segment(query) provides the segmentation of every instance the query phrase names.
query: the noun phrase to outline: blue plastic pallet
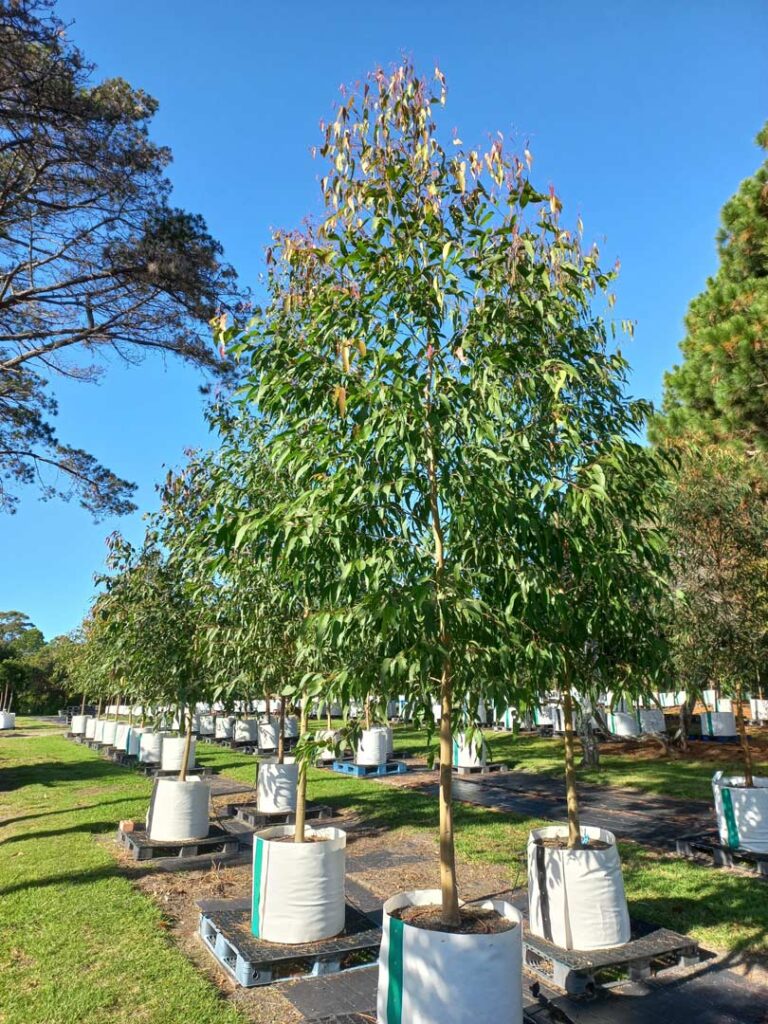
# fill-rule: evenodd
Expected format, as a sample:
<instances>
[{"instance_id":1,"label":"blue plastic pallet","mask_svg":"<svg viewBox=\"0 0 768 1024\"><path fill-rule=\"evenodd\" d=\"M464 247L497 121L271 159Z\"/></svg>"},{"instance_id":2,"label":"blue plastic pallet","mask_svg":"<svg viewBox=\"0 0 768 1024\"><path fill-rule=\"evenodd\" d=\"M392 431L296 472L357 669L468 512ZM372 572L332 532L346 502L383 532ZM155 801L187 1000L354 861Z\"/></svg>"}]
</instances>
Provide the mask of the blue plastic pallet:
<instances>
[{"instance_id":1,"label":"blue plastic pallet","mask_svg":"<svg viewBox=\"0 0 768 1024\"><path fill-rule=\"evenodd\" d=\"M406 764L401 761L391 760L382 765L360 765L350 761L341 761L337 760L332 763L332 770L340 773L358 777L380 776L405 773L408 769Z\"/></svg>"}]
</instances>

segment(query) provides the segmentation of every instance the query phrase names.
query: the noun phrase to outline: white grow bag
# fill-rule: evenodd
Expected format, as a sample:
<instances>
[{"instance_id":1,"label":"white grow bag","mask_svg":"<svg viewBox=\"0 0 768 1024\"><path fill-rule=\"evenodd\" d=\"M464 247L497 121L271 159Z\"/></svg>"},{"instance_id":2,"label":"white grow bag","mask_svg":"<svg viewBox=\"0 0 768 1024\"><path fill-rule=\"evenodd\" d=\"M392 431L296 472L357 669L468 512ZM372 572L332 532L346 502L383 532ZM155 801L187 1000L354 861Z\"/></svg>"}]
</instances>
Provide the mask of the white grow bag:
<instances>
[{"instance_id":1,"label":"white grow bag","mask_svg":"<svg viewBox=\"0 0 768 1024\"><path fill-rule=\"evenodd\" d=\"M522 1024L522 915L512 905L503 901L485 901L481 907L495 910L516 925L509 930L486 934L456 934L418 928L390 915L402 907L441 904L440 890L421 890L397 894L384 903L379 965L377 1024L482 1024L487 1021Z\"/></svg>"},{"instance_id":2,"label":"white grow bag","mask_svg":"<svg viewBox=\"0 0 768 1024\"><path fill-rule=\"evenodd\" d=\"M215 735L215 728L214 715L210 713L204 713L200 715L199 726L199 736L211 736Z\"/></svg>"},{"instance_id":3,"label":"white grow bag","mask_svg":"<svg viewBox=\"0 0 768 1024\"><path fill-rule=\"evenodd\" d=\"M763 723L768 721L768 700L757 698L750 698L750 717L753 722Z\"/></svg>"},{"instance_id":4,"label":"white grow bag","mask_svg":"<svg viewBox=\"0 0 768 1024\"><path fill-rule=\"evenodd\" d=\"M754 776L752 788L744 788L744 776L725 776L720 770L713 777L712 782L718 829L721 841L726 847L760 853L768 853L768 778Z\"/></svg>"},{"instance_id":5,"label":"white grow bag","mask_svg":"<svg viewBox=\"0 0 768 1024\"><path fill-rule=\"evenodd\" d=\"M286 716L284 723L284 735L286 739L298 738L299 734L299 719L295 716Z\"/></svg>"},{"instance_id":6,"label":"white grow bag","mask_svg":"<svg viewBox=\"0 0 768 1024\"><path fill-rule=\"evenodd\" d=\"M86 739L94 739L97 722L96 717L92 717L87 720L85 730L85 735Z\"/></svg>"},{"instance_id":7,"label":"white grow bag","mask_svg":"<svg viewBox=\"0 0 768 1024\"><path fill-rule=\"evenodd\" d=\"M487 760L487 748L484 740L482 739L479 750L476 742L470 743L463 734L459 734L453 739L452 750L452 763L454 767L480 767L485 765Z\"/></svg>"},{"instance_id":8,"label":"white grow bag","mask_svg":"<svg viewBox=\"0 0 768 1024\"><path fill-rule=\"evenodd\" d=\"M386 763L388 752L388 741L387 728L377 726L362 731L357 749L356 761L357 765L382 765Z\"/></svg>"},{"instance_id":9,"label":"white grow bag","mask_svg":"<svg viewBox=\"0 0 768 1024\"><path fill-rule=\"evenodd\" d=\"M15 713L4 711L0 712L0 730L10 730L15 728Z\"/></svg>"},{"instance_id":10,"label":"white grow bag","mask_svg":"<svg viewBox=\"0 0 768 1024\"><path fill-rule=\"evenodd\" d=\"M529 926L532 932L565 949L592 950L625 944L632 937L619 855L613 833L600 828L582 826L581 835L610 844L606 849L595 849L588 845L573 849L548 848L536 843L536 839L568 838L568 826L551 826L531 831L528 842L528 874Z\"/></svg>"},{"instance_id":11,"label":"white grow bag","mask_svg":"<svg viewBox=\"0 0 768 1024\"><path fill-rule=\"evenodd\" d=\"M534 726L545 726L554 725L554 710L552 706L542 706L533 709L532 715Z\"/></svg>"},{"instance_id":12,"label":"white grow bag","mask_svg":"<svg viewBox=\"0 0 768 1024\"><path fill-rule=\"evenodd\" d=\"M235 742L242 743L254 743L258 742L259 720L254 718L235 721L234 727L233 738Z\"/></svg>"},{"instance_id":13,"label":"white grow bag","mask_svg":"<svg viewBox=\"0 0 768 1024\"><path fill-rule=\"evenodd\" d=\"M103 737L104 727L106 723L104 719L96 719L94 730L94 734L93 738L95 742L100 743L103 741Z\"/></svg>"},{"instance_id":14,"label":"white grow bag","mask_svg":"<svg viewBox=\"0 0 768 1024\"><path fill-rule=\"evenodd\" d=\"M737 732L734 713L730 712L712 712L708 711L703 714L699 715L702 736L711 737L725 737L736 736Z\"/></svg>"},{"instance_id":15,"label":"white grow bag","mask_svg":"<svg viewBox=\"0 0 768 1024\"><path fill-rule=\"evenodd\" d=\"M553 725L553 732L564 733L565 731L565 716L564 709L559 706L554 706L552 709ZM576 727L575 712L571 711L571 723L574 728Z\"/></svg>"},{"instance_id":16,"label":"white grow bag","mask_svg":"<svg viewBox=\"0 0 768 1024\"><path fill-rule=\"evenodd\" d=\"M235 719L229 715L224 717L217 717L215 720L215 738L220 739L232 739L234 730L234 725Z\"/></svg>"},{"instance_id":17,"label":"white grow bag","mask_svg":"<svg viewBox=\"0 0 768 1024\"><path fill-rule=\"evenodd\" d=\"M90 717L86 715L74 715L71 720L71 725L70 730L73 735L85 735L87 727Z\"/></svg>"},{"instance_id":18,"label":"white grow bag","mask_svg":"<svg viewBox=\"0 0 768 1024\"><path fill-rule=\"evenodd\" d=\"M101 741L104 745L113 746L115 742L118 722L112 720L110 721L105 721L103 725Z\"/></svg>"},{"instance_id":19,"label":"white grow bag","mask_svg":"<svg viewBox=\"0 0 768 1024\"><path fill-rule=\"evenodd\" d=\"M122 751L127 751L128 743L128 737L130 730L130 726L126 723L118 723L115 734L114 745L117 750Z\"/></svg>"},{"instance_id":20,"label":"white grow bag","mask_svg":"<svg viewBox=\"0 0 768 1024\"><path fill-rule=\"evenodd\" d=\"M177 771L181 768L186 741L186 737L174 737L166 736L162 738L161 755L161 771ZM190 743L190 748L187 763L187 769L195 768L196 739L192 737Z\"/></svg>"},{"instance_id":21,"label":"white grow bag","mask_svg":"<svg viewBox=\"0 0 768 1024\"><path fill-rule=\"evenodd\" d=\"M640 733L640 726L636 716L628 712L616 711L607 714L607 722L609 730L613 735L623 737L637 737Z\"/></svg>"},{"instance_id":22,"label":"white grow bag","mask_svg":"<svg viewBox=\"0 0 768 1024\"><path fill-rule=\"evenodd\" d=\"M139 760L143 763L160 763L163 741L163 733L149 730L143 732L140 738L140 747Z\"/></svg>"},{"instance_id":23,"label":"white grow bag","mask_svg":"<svg viewBox=\"0 0 768 1024\"><path fill-rule=\"evenodd\" d=\"M157 779L154 789L147 818L147 829L151 841L174 842L205 838L209 831L209 815L210 785L194 777L183 782L171 779Z\"/></svg>"},{"instance_id":24,"label":"white grow bag","mask_svg":"<svg viewBox=\"0 0 768 1024\"><path fill-rule=\"evenodd\" d=\"M508 731L512 731L519 718L517 710L513 708L506 707L498 717L495 724Z\"/></svg>"},{"instance_id":25,"label":"white grow bag","mask_svg":"<svg viewBox=\"0 0 768 1024\"><path fill-rule=\"evenodd\" d=\"M663 711L659 709L638 709L637 716L641 734L660 734L665 732L666 726Z\"/></svg>"},{"instance_id":26,"label":"white grow bag","mask_svg":"<svg viewBox=\"0 0 768 1024\"><path fill-rule=\"evenodd\" d=\"M279 733L279 724L277 721L270 720L266 721L260 721L258 724L258 745L260 750L276 750L278 745Z\"/></svg>"},{"instance_id":27,"label":"white grow bag","mask_svg":"<svg viewBox=\"0 0 768 1024\"><path fill-rule=\"evenodd\" d=\"M341 733L337 731L324 729L326 730L317 730L316 736L317 741L328 741L328 746L318 747L317 758L320 762L327 763L334 761L337 756L335 746L339 741L341 737Z\"/></svg>"},{"instance_id":28,"label":"white grow bag","mask_svg":"<svg viewBox=\"0 0 768 1024\"><path fill-rule=\"evenodd\" d=\"M343 930L345 922L345 832L336 828L306 828L306 835L325 838L323 842L270 842L285 836L294 836L295 828L292 824L264 830L254 836L252 908L251 928L254 935L267 941L295 944L315 941L337 935Z\"/></svg>"},{"instance_id":29,"label":"white grow bag","mask_svg":"<svg viewBox=\"0 0 768 1024\"><path fill-rule=\"evenodd\" d=\"M433 718L435 722L440 722L442 715L442 706L440 702L432 702L431 706L432 714Z\"/></svg>"},{"instance_id":30,"label":"white grow bag","mask_svg":"<svg viewBox=\"0 0 768 1024\"><path fill-rule=\"evenodd\" d=\"M143 728L131 727L129 731L127 753L131 756L138 757L141 749L141 738L145 730Z\"/></svg>"},{"instance_id":31,"label":"white grow bag","mask_svg":"<svg viewBox=\"0 0 768 1024\"><path fill-rule=\"evenodd\" d=\"M257 807L260 812L293 812L296 808L298 776L299 767L293 758L285 758L283 765L278 763L276 758L262 760L259 766L257 780Z\"/></svg>"}]
</instances>

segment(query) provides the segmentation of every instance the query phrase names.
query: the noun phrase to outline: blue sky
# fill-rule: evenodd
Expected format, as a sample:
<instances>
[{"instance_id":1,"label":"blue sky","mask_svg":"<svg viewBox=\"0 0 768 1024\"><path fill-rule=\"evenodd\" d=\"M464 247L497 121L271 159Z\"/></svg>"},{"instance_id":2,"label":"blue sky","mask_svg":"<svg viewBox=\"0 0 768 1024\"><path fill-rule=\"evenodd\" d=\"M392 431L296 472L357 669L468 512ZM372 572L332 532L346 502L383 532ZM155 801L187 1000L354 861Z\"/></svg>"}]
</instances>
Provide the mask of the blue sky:
<instances>
[{"instance_id":1,"label":"blue sky","mask_svg":"<svg viewBox=\"0 0 768 1024\"><path fill-rule=\"evenodd\" d=\"M173 149L174 202L204 215L246 284L255 282L272 226L294 226L318 206L318 169L308 150L319 139L318 121L330 113L340 85L407 53L426 74L438 63L448 78L447 126L458 128L465 144L481 143L496 129L534 153L534 180L554 184L565 205L565 219L583 218L586 239L597 239L607 259L621 258L617 314L637 321L636 338L626 350L633 366L632 392L659 400L663 371L675 361L686 306L716 267L714 241L720 206L761 160L752 139L768 115L768 5L763 0L607 2L467 2L414 0L364 6L313 0L224 0L215 6L208 0L60 0L59 13L73 24L70 35L98 66L98 77L121 76L160 100L152 135ZM156 362L129 369L112 365L99 387L57 386L61 438L92 451L111 469L139 484L138 502L143 510L155 506L154 487L167 466L180 464L184 447L207 444L197 377L188 369ZM135 539L142 533L141 515L95 524L75 505L39 502L30 490L15 517L0 517L0 607L24 610L49 637L77 626L90 601L93 575L103 564L106 534L118 527Z\"/></svg>"}]
</instances>

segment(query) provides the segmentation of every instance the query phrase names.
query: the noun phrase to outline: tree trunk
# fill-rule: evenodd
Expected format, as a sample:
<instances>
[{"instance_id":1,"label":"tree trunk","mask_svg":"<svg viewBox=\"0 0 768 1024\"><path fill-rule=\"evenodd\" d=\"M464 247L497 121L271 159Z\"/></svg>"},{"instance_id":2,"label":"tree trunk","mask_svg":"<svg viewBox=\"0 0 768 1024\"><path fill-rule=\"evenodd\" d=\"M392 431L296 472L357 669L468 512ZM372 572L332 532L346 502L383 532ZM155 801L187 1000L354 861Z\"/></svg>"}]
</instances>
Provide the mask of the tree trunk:
<instances>
[{"instance_id":1,"label":"tree trunk","mask_svg":"<svg viewBox=\"0 0 768 1024\"><path fill-rule=\"evenodd\" d=\"M440 763L439 782L439 846L442 905L441 919L443 924L449 927L458 927L460 922L456 876L452 798L452 680L449 660L446 655L441 681Z\"/></svg>"},{"instance_id":2,"label":"tree trunk","mask_svg":"<svg viewBox=\"0 0 768 1024\"><path fill-rule=\"evenodd\" d=\"M305 841L306 800L307 780L307 759L304 755L300 760L297 793L294 842L301 843ZM300 726L300 741L304 740L308 730L308 724L307 699L302 695Z\"/></svg>"},{"instance_id":3,"label":"tree trunk","mask_svg":"<svg viewBox=\"0 0 768 1024\"><path fill-rule=\"evenodd\" d=\"M97 714L97 718L101 716L102 710L102 706L103 702L101 697L100 696L98 703Z\"/></svg>"},{"instance_id":4,"label":"tree trunk","mask_svg":"<svg viewBox=\"0 0 768 1024\"><path fill-rule=\"evenodd\" d=\"M83 715L85 711L86 699L86 692L84 690L82 697L81 708L80 712L82 716Z\"/></svg>"},{"instance_id":5,"label":"tree trunk","mask_svg":"<svg viewBox=\"0 0 768 1024\"><path fill-rule=\"evenodd\" d=\"M121 695L119 692L116 696L115 713L114 718L116 722L119 718L119 714L121 702Z\"/></svg>"},{"instance_id":6,"label":"tree trunk","mask_svg":"<svg viewBox=\"0 0 768 1024\"><path fill-rule=\"evenodd\" d=\"M10 713L12 709L15 692L15 688L11 687L9 696L7 706L5 710Z\"/></svg>"},{"instance_id":7,"label":"tree trunk","mask_svg":"<svg viewBox=\"0 0 768 1024\"><path fill-rule=\"evenodd\" d=\"M370 701L367 697L365 704L365 715L366 729L370 731L371 724Z\"/></svg>"},{"instance_id":8,"label":"tree trunk","mask_svg":"<svg viewBox=\"0 0 768 1024\"><path fill-rule=\"evenodd\" d=\"M686 699L680 707L680 733L679 744L681 751L688 752L689 748L688 741L688 737L690 732L693 709L696 701L696 696L686 691Z\"/></svg>"},{"instance_id":9,"label":"tree trunk","mask_svg":"<svg viewBox=\"0 0 768 1024\"><path fill-rule=\"evenodd\" d=\"M178 781L185 782L187 777L187 769L191 745L193 718L190 710L187 719L186 737L182 759L182 762L180 767Z\"/></svg>"},{"instance_id":10,"label":"tree trunk","mask_svg":"<svg viewBox=\"0 0 768 1024\"><path fill-rule=\"evenodd\" d=\"M577 731L581 742L582 750L581 767L595 769L599 768L600 760L599 743L594 728L592 719L593 711L591 699L586 695L579 703L576 710ZM563 712L565 719L565 710Z\"/></svg>"},{"instance_id":11,"label":"tree trunk","mask_svg":"<svg viewBox=\"0 0 768 1024\"><path fill-rule=\"evenodd\" d=\"M572 719L572 701L569 682L563 694L564 727L565 745L565 774L568 821L568 848L573 849L580 845L581 837L574 757L574 733Z\"/></svg>"},{"instance_id":12,"label":"tree trunk","mask_svg":"<svg viewBox=\"0 0 768 1024\"><path fill-rule=\"evenodd\" d=\"M6 705L8 697L9 691L9 685L10 684L6 683L4 690L2 701L2 704L0 704L0 710L6 710Z\"/></svg>"},{"instance_id":13,"label":"tree trunk","mask_svg":"<svg viewBox=\"0 0 768 1024\"><path fill-rule=\"evenodd\" d=\"M745 726L743 713L742 694L742 688L738 687L736 694L736 718L744 767L745 786L750 787L754 786L753 773L753 767L752 754Z\"/></svg>"},{"instance_id":14,"label":"tree trunk","mask_svg":"<svg viewBox=\"0 0 768 1024\"><path fill-rule=\"evenodd\" d=\"M278 748L277 755L279 764L284 764L285 748L285 698L282 696L280 705L278 743Z\"/></svg>"}]
</instances>

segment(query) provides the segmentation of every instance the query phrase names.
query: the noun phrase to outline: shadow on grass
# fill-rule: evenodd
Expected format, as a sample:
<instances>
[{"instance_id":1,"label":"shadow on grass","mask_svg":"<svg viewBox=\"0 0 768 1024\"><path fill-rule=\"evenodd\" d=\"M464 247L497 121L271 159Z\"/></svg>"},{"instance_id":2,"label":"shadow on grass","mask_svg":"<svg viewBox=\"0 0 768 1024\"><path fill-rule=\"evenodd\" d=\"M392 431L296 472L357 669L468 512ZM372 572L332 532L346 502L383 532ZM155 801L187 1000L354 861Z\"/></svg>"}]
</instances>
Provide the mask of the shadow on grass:
<instances>
[{"instance_id":1,"label":"shadow on grass","mask_svg":"<svg viewBox=\"0 0 768 1024\"><path fill-rule=\"evenodd\" d=\"M29 890L38 890L60 885L71 886L81 886L117 877L129 879L137 878L146 873L144 869L138 867L134 868L121 866L117 862L79 872L71 870L27 880L0 887L0 896L6 896Z\"/></svg>"},{"instance_id":2,"label":"shadow on grass","mask_svg":"<svg viewBox=\"0 0 768 1024\"><path fill-rule=\"evenodd\" d=\"M92 821L81 824L59 829L53 829L37 831L31 831L15 834L0 841L0 845L5 846L28 840L36 841L80 833L97 835L115 831L117 827L117 822L108 820ZM120 801L128 806L130 800Z\"/></svg>"},{"instance_id":3,"label":"shadow on grass","mask_svg":"<svg viewBox=\"0 0 768 1024\"><path fill-rule=\"evenodd\" d=\"M103 801L96 804L89 804L81 806L70 806L56 810L47 811L8 818L0 819L0 828L9 826L30 820L57 815L66 814L77 814L84 811L100 809L107 806L119 804L124 804L134 798L130 796L114 800L108 801Z\"/></svg>"},{"instance_id":4,"label":"shadow on grass","mask_svg":"<svg viewBox=\"0 0 768 1024\"><path fill-rule=\"evenodd\" d=\"M79 761L47 761L33 764L1 768L0 773L0 792L9 792L29 786L41 785L45 787L54 786L60 783L72 783L110 778L125 777L125 770L120 766L102 759Z\"/></svg>"}]
</instances>

